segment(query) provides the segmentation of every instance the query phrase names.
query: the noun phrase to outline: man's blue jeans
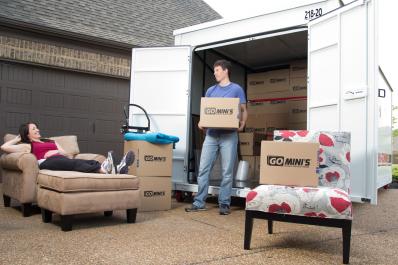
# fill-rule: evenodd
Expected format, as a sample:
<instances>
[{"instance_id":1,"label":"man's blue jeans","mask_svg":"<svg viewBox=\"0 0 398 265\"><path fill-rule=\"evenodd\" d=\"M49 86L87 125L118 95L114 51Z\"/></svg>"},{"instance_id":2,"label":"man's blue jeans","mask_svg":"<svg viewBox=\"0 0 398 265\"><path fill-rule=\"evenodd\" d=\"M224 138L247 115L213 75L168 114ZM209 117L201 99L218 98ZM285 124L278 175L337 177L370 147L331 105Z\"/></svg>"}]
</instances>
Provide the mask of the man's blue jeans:
<instances>
[{"instance_id":1,"label":"man's blue jeans","mask_svg":"<svg viewBox=\"0 0 398 265\"><path fill-rule=\"evenodd\" d=\"M219 151L221 156L222 180L220 187L220 191L218 199L220 205L230 206L232 186L234 175L234 167L237 157L238 132L231 132L229 133L221 133L217 135L207 135L203 144L201 155L198 179L198 191L193 204L198 207L204 207L206 199L208 195L209 182L209 178L212 167Z\"/></svg>"}]
</instances>

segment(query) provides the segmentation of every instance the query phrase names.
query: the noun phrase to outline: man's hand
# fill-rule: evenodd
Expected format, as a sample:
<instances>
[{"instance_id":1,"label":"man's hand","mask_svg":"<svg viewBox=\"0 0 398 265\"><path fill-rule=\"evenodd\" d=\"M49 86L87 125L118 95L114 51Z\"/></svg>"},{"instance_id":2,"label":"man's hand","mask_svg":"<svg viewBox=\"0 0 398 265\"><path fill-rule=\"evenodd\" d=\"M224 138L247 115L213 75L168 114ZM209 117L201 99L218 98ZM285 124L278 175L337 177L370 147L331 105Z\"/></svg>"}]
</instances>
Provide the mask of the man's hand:
<instances>
[{"instance_id":1,"label":"man's hand","mask_svg":"<svg viewBox=\"0 0 398 265\"><path fill-rule=\"evenodd\" d=\"M244 121L239 121L239 127L238 131L240 132L244 132L243 131L245 127L246 122Z\"/></svg>"},{"instance_id":2,"label":"man's hand","mask_svg":"<svg viewBox=\"0 0 398 265\"><path fill-rule=\"evenodd\" d=\"M201 123L198 123L198 128L203 131L206 129L199 124Z\"/></svg>"},{"instance_id":3,"label":"man's hand","mask_svg":"<svg viewBox=\"0 0 398 265\"><path fill-rule=\"evenodd\" d=\"M47 152L46 152L44 156L45 159L46 157L46 159L56 154L59 154L59 151L57 150L51 150Z\"/></svg>"}]
</instances>

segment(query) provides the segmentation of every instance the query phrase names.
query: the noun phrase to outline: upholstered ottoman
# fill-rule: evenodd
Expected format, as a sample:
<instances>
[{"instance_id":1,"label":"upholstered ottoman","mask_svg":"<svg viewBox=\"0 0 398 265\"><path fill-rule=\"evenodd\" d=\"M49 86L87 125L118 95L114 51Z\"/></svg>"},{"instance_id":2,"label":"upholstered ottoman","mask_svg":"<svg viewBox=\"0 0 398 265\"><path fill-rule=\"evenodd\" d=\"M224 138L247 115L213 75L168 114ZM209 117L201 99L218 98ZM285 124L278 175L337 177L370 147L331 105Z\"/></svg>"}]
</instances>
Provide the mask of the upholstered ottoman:
<instances>
[{"instance_id":1,"label":"upholstered ottoman","mask_svg":"<svg viewBox=\"0 0 398 265\"><path fill-rule=\"evenodd\" d=\"M139 188L139 178L131 175L117 174L84 173L71 171L62 171L40 170L38 176L38 194L37 198L38 204L41 209L43 222L47 223L52 221L52 213L59 214L61 218L61 227L63 231L68 231L72 230L73 217L78 214L100 212L104 212L104 216L111 216L113 210L126 210L127 218L127 223L134 223L136 218L137 209L140 203Z\"/></svg>"}]
</instances>

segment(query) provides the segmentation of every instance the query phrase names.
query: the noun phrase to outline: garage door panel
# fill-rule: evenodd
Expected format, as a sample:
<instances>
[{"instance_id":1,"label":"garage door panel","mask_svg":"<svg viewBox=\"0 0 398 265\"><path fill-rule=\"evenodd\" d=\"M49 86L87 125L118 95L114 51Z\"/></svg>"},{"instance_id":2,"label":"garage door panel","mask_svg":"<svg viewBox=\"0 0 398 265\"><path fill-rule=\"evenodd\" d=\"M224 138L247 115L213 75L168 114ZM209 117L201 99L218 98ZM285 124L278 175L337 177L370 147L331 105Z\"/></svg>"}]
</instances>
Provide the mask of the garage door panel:
<instances>
[{"instance_id":1,"label":"garage door panel","mask_svg":"<svg viewBox=\"0 0 398 265\"><path fill-rule=\"evenodd\" d=\"M85 140L92 132L92 126L90 126L90 120L87 118L73 117L69 117L66 119L67 129L70 134L72 134L77 135L80 139L82 136Z\"/></svg>"},{"instance_id":2,"label":"garage door panel","mask_svg":"<svg viewBox=\"0 0 398 265\"><path fill-rule=\"evenodd\" d=\"M73 95L67 95L69 96L65 96L65 108L72 111L79 111L84 113L85 112L89 111L90 105L90 98L89 96Z\"/></svg>"},{"instance_id":3,"label":"garage door panel","mask_svg":"<svg viewBox=\"0 0 398 265\"><path fill-rule=\"evenodd\" d=\"M34 84L40 87L41 86L50 87L59 89L60 88L64 88L65 84L65 76L62 72L52 71L48 71L48 69L42 68L34 68L32 73L33 77L33 84Z\"/></svg>"},{"instance_id":4,"label":"garage door panel","mask_svg":"<svg viewBox=\"0 0 398 265\"><path fill-rule=\"evenodd\" d=\"M21 124L25 123L30 120L31 120L32 116L32 114L27 112L14 112L10 111L12 112L5 112L5 128L4 132L2 136L6 133L17 133L19 128Z\"/></svg>"},{"instance_id":5,"label":"garage door panel","mask_svg":"<svg viewBox=\"0 0 398 265\"><path fill-rule=\"evenodd\" d=\"M52 71L47 73L47 85L54 87L60 88L64 88L65 86L65 74L64 74L61 72L56 71Z\"/></svg>"},{"instance_id":6,"label":"garage door panel","mask_svg":"<svg viewBox=\"0 0 398 265\"><path fill-rule=\"evenodd\" d=\"M4 64L2 70L2 80L9 81L11 81L21 83L32 83L33 79L33 71L32 67L22 65L18 64Z\"/></svg>"},{"instance_id":7,"label":"garage door panel","mask_svg":"<svg viewBox=\"0 0 398 265\"><path fill-rule=\"evenodd\" d=\"M98 153L96 152L95 152L91 150L90 151L89 145L89 141L87 140L82 140L78 138L78 143L80 152L83 153Z\"/></svg>"},{"instance_id":8,"label":"garage door panel","mask_svg":"<svg viewBox=\"0 0 398 265\"><path fill-rule=\"evenodd\" d=\"M31 106L32 104L32 91L33 90L14 87L6 87L6 104L10 104L27 105Z\"/></svg>"},{"instance_id":9,"label":"garage door panel","mask_svg":"<svg viewBox=\"0 0 398 265\"><path fill-rule=\"evenodd\" d=\"M44 135L50 136L54 135L58 136L63 134L65 130L65 117L61 115L40 114L39 119L40 129L46 134Z\"/></svg>"},{"instance_id":10,"label":"garage door panel","mask_svg":"<svg viewBox=\"0 0 398 265\"><path fill-rule=\"evenodd\" d=\"M85 77L83 74L75 73L76 74L67 73L65 76L65 88L69 90L73 90L78 91L82 89L84 89L86 92L88 87L89 89L90 87L90 79L93 77L89 78Z\"/></svg>"},{"instance_id":11,"label":"garage door panel","mask_svg":"<svg viewBox=\"0 0 398 265\"><path fill-rule=\"evenodd\" d=\"M95 136L97 137L107 135L112 135L116 137L119 135L120 135L120 125L121 121L117 120L114 120L96 119L95 124Z\"/></svg>"},{"instance_id":12,"label":"garage door panel","mask_svg":"<svg viewBox=\"0 0 398 265\"><path fill-rule=\"evenodd\" d=\"M94 107L96 112L101 113L106 115L110 115L114 117L116 113L117 117L122 117L123 109L123 104L119 99L111 98L96 98L94 102L95 107Z\"/></svg>"},{"instance_id":13,"label":"garage door panel","mask_svg":"<svg viewBox=\"0 0 398 265\"><path fill-rule=\"evenodd\" d=\"M66 107L64 103L65 95L61 93L52 92L48 92L41 91L39 92L40 106L41 106L45 108L56 108L58 109Z\"/></svg>"}]
</instances>

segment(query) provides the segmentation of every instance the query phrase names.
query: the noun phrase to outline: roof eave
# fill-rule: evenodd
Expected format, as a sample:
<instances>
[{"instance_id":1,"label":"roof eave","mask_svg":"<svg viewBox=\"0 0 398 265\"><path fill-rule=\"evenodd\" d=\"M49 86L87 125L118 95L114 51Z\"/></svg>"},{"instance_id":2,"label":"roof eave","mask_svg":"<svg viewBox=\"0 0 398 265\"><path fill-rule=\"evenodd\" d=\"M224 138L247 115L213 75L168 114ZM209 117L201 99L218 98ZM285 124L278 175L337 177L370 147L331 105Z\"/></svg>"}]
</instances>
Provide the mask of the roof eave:
<instances>
[{"instance_id":1,"label":"roof eave","mask_svg":"<svg viewBox=\"0 0 398 265\"><path fill-rule=\"evenodd\" d=\"M26 22L8 18L0 16L0 25L16 29L23 29L28 30L32 32L49 35L57 37L70 39L72 40L79 41L111 48L116 48L122 50L130 50L135 47L139 47L140 46L127 43L110 40L78 33L68 31L36 24Z\"/></svg>"}]
</instances>

